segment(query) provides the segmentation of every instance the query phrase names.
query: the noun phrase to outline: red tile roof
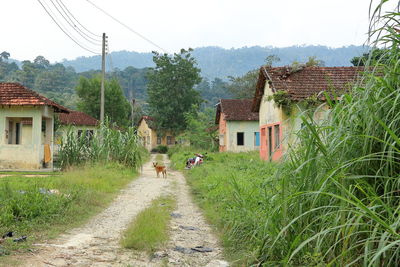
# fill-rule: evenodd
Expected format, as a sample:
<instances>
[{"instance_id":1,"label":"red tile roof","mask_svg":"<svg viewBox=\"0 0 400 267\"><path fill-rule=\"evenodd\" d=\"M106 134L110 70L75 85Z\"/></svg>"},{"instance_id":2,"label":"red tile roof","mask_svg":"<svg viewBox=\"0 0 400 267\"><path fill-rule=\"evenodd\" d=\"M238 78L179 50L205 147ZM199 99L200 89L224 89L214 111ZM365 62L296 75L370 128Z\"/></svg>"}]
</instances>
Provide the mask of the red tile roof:
<instances>
[{"instance_id":1,"label":"red tile roof","mask_svg":"<svg viewBox=\"0 0 400 267\"><path fill-rule=\"evenodd\" d=\"M293 69L289 67L261 67L254 97L252 111L258 111L264 91L266 82L268 81L273 92L282 91L287 91L289 96L293 100L298 101L314 95L321 96L322 91L339 93L340 94L350 88L350 85L356 81L359 74L364 71L364 67L305 67L297 71L293 71Z\"/></svg>"},{"instance_id":2,"label":"red tile roof","mask_svg":"<svg viewBox=\"0 0 400 267\"><path fill-rule=\"evenodd\" d=\"M217 106L216 119L216 124L219 124L220 114L224 113L226 121L259 121L259 116L258 112L253 112L251 111L253 100L251 99L221 99Z\"/></svg>"},{"instance_id":3,"label":"red tile roof","mask_svg":"<svg viewBox=\"0 0 400 267\"><path fill-rule=\"evenodd\" d=\"M18 83L0 83L0 105L9 106L50 106L54 108L55 112L64 112L68 113L69 111L64 107L39 94L34 91L29 89Z\"/></svg>"},{"instance_id":4,"label":"red tile roof","mask_svg":"<svg viewBox=\"0 0 400 267\"><path fill-rule=\"evenodd\" d=\"M86 126L95 126L99 125L99 121L91 116L83 112L73 111L71 109L69 114L59 114L59 119L61 123L61 124L65 125Z\"/></svg>"}]
</instances>

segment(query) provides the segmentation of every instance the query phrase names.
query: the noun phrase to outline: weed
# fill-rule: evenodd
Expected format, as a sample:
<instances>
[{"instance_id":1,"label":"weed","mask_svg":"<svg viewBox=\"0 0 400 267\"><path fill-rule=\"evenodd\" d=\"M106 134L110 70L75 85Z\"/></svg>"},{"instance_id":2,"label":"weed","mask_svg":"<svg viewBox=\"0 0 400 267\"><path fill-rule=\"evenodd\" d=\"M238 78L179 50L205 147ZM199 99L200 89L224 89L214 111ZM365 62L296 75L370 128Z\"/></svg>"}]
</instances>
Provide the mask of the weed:
<instances>
[{"instance_id":1,"label":"weed","mask_svg":"<svg viewBox=\"0 0 400 267\"><path fill-rule=\"evenodd\" d=\"M170 196L164 196L154 200L151 204L151 206L140 212L132 223L125 232L121 241L121 245L126 248L130 248L138 250L142 250L150 253L157 249L169 239L168 226L171 218L170 213L175 209L176 203L175 199Z\"/></svg>"}]
</instances>

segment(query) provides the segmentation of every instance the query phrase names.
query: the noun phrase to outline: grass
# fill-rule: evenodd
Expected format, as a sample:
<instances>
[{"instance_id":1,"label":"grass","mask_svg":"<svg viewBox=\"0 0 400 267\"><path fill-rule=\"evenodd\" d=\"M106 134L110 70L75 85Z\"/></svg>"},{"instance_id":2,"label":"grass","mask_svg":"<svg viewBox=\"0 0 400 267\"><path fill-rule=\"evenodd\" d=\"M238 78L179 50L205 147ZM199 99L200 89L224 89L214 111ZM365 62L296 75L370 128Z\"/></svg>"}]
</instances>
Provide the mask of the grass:
<instances>
[{"instance_id":1,"label":"grass","mask_svg":"<svg viewBox=\"0 0 400 267\"><path fill-rule=\"evenodd\" d=\"M257 151L247 153L208 153L203 164L190 170L183 170L190 186L195 199L203 210L207 219L218 228L223 244L227 258L238 265L246 265L254 261L264 233L262 226L266 221L264 201L270 201L271 192L279 190L270 186L273 174L276 168L275 164L261 161ZM171 155L171 160L174 167L180 169L184 169L186 159L195 153L186 149L181 152L177 152Z\"/></svg>"},{"instance_id":2,"label":"grass","mask_svg":"<svg viewBox=\"0 0 400 267\"><path fill-rule=\"evenodd\" d=\"M156 161L158 165L163 166L165 166L163 159L164 159L162 154L157 154L155 158Z\"/></svg>"},{"instance_id":3,"label":"grass","mask_svg":"<svg viewBox=\"0 0 400 267\"><path fill-rule=\"evenodd\" d=\"M175 199L171 196L164 196L154 200L151 204L151 206L140 212L125 232L121 241L121 245L125 248L127 248L144 251L150 253L160 248L169 238L168 226L171 218L170 213L175 209L176 203Z\"/></svg>"},{"instance_id":4,"label":"grass","mask_svg":"<svg viewBox=\"0 0 400 267\"><path fill-rule=\"evenodd\" d=\"M381 13L381 7L388 1L382 1L376 9L371 6L373 28L383 26L370 34L380 33L380 37L375 44L379 47L385 45L384 65L379 60L371 61L360 79L340 100L332 101L327 96L327 104L331 107L330 114L326 120L317 122L313 121L313 110L306 111L301 117L304 126L297 134L296 146L292 147L276 170L267 163L250 162L249 155L214 154L201 166L188 171L187 176L197 200L205 210L208 217L221 230L224 243L231 255L238 256L240 265L269 266L398 266L400 259L400 102L400 36L396 29L398 25L398 12ZM191 152L177 152L171 156L175 166L180 169Z\"/></svg>"},{"instance_id":5,"label":"grass","mask_svg":"<svg viewBox=\"0 0 400 267\"><path fill-rule=\"evenodd\" d=\"M67 171L53 176L28 178L17 175L6 177L0 179L0 235L12 230L17 237L24 235L28 236L27 242L19 243L12 242L12 238L6 240L1 246L4 255L27 251L32 243L57 236L61 232L81 224L106 206L124 186L137 176L137 172L116 163L109 163L105 164L88 165L78 168L71 168ZM57 189L60 194L53 194L43 193L50 189ZM0 258L0 263L5 259Z\"/></svg>"}]
</instances>

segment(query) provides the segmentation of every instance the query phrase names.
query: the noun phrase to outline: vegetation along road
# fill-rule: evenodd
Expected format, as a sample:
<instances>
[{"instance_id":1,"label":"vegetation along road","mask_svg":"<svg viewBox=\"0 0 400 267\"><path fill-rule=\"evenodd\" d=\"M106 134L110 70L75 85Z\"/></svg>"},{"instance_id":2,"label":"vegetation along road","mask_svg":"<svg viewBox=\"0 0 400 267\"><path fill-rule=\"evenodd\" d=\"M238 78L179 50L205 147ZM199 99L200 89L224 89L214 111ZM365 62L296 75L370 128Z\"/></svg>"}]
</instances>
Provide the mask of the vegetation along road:
<instances>
[{"instance_id":1,"label":"vegetation along road","mask_svg":"<svg viewBox=\"0 0 400 267\"><path fill-rule=\"evenodd\" d=\"M73 229L55 240L40 244L36 244L37 251L28 256L22 256L17 260L24 266L155 266L166 265L189 266L229 266L226 262L222 261L222 251L210 227L205 221L200 211L192 201L184 178L181 173L168 170L168 179L157 178L151 161L144 165L141 176L129 184L120 194L109 207L95 217L82 227ZM176 209L172 212L169 227L170 236L169 240L150 255L145 252L121 248L121 237L128 224L155 199L164 195L173 195L176 199Z\"/></svg>"}]
</instances>

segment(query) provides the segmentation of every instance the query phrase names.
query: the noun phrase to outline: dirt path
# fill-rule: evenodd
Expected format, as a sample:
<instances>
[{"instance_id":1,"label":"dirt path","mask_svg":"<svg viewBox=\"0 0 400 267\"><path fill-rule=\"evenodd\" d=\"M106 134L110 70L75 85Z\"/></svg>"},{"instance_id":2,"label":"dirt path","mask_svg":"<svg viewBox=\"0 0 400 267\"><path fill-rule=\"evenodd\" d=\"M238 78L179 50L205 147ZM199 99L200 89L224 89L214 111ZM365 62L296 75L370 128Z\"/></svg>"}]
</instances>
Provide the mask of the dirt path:
<instances>
[{"instance_id":1,"label":"dirt path","mask_svg":"<svg viewBox=\"0 0 400 267\"><path fill-rule=\"evenodd\" d=\"M210 227L205 221L200 211L193 203L189 193L189 189L181 173L169 170L167 179L157 178L150 161L143 167L143 171L139 178L130 183L120 194L109 207L82 227L74 229L57 239L45 244L37 244L38 251L30 256L21 258L21 266L163 266L210 266L217 267L228 266L226 262L222 261L222 252L217 240L213 235ZM163 194L174 194L177 198L177 209L172 213L171 228L171 238L164 248L150 256L144 253L120 248L119 242L122 232L138 213L149 205L152 200Z\"/></svg>"}]
</instances>

